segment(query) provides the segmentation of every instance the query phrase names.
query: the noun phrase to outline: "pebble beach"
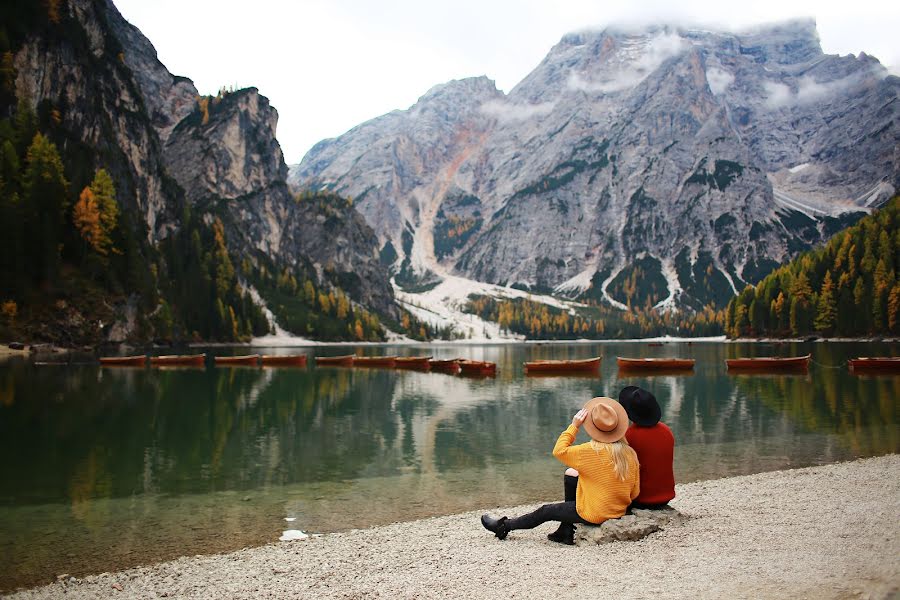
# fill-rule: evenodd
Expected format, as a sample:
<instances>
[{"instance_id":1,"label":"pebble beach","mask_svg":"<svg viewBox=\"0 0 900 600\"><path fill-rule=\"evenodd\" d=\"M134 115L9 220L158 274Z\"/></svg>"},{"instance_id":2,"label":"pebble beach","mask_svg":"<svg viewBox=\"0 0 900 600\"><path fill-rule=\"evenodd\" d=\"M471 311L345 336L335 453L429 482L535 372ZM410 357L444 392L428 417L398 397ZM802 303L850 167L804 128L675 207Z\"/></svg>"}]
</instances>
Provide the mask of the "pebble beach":
<instances>
[{"instance_id":1,"label":"pebble beach","mask_svg":"<svg viewBox=\"0 0 900 600\"><path fill-rule=\"evenodd\" d=\"M515 515L537 506L487 507L479 511L270 544L221 555L184 557L164 563L81 578L63 577L53 584L14 593L11 598L401 598L815 598L897 598L900 591L900 454L842 463L677 485L677 499L671 503L687 520L637 541L561 546L545 539L556 524L546 524L531 531L514 531L502 542L480 526L480 513Z\"/></svg>"}]
</instances>

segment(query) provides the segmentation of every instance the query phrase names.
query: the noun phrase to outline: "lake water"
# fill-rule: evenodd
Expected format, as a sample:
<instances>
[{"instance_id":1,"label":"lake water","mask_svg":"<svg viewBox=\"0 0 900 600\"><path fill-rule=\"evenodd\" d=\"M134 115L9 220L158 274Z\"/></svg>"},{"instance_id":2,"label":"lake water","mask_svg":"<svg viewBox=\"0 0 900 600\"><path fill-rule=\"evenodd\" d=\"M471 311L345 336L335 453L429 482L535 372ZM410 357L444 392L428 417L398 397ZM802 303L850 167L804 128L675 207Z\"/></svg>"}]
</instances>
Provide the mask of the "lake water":
<instances>
[{"instance_id":1,"label":"lake water","mask_svg":"<svg viewBox=\"0 0 900 600\"><path fill-rule=\"evenodd\" d=\"M660 347L630 343L362 348L363 354L434 354L436 358L464 357L498 362L497 377L483 379L396 370L336 368L257 368L154 369L104 368L89 365L41 366L19 359L0 364L0 590L52 581L56 575L96 573L187 555L225 551L276 541L285 529L332 532L496 506L561 499L563 467L549 453L557 437L583 402L595 395L616 396L623 385L640 385L653 391L676 438L676 478L681 482L827 463L900 451L900 375L858 376L847 372L847 357L900 355L900 343L803 343L781 344L668 343ZM813 354L808 374L731 375L725 370L725 357ZM600 374L589 377L525 377L521 362L540 358L582 358L603 355ZM637 376L618 372L615 356L686 356L697 359L694 373ZM271 351L344 355L357 349L331 347ZM245 351L215 349L221 355Z\"/></svg>"}]
</instances>

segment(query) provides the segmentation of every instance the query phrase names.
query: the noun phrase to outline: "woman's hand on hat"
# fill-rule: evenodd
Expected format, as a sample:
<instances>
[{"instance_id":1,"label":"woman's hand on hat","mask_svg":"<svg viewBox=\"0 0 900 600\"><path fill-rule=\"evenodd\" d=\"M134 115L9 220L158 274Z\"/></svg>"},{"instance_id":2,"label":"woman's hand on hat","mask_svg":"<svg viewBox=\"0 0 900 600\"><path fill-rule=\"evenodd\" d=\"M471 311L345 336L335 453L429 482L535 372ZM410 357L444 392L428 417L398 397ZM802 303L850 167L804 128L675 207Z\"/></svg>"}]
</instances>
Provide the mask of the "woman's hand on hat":
<instances>
[{"instance_id":1,"label":"woman's hand on hat","mask_svg":"<svg viewBox=\"0 0 900 600\"><path fill-rule=\"evenodd\" d=\"M576 427L576 428L580 428L583 423L587 417L588 413L586 409L582 408L574 415L572 421L572 425Z\"/></svg>"}]
</instances>

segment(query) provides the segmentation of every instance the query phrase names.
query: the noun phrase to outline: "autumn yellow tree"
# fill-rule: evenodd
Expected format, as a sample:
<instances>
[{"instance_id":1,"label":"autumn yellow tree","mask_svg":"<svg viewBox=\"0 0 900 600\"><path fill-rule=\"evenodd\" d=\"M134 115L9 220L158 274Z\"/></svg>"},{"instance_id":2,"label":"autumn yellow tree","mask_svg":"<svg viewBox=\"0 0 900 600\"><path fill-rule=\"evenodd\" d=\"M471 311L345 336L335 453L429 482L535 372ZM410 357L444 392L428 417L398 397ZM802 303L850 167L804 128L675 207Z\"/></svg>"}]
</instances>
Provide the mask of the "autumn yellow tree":
<instances>
[{"instance_id":1,"label":"autumn yellow tree","mask_svg":"<svg viewBox=\"0 0 900 600\"><path fill-rule=\"evenodd\" d=\"M98 204L90 188L86 186L82 191L73 209L73 223L87 246L100 254L107 254L101 242L102 230Z\"/></svg>"}]
</instances>

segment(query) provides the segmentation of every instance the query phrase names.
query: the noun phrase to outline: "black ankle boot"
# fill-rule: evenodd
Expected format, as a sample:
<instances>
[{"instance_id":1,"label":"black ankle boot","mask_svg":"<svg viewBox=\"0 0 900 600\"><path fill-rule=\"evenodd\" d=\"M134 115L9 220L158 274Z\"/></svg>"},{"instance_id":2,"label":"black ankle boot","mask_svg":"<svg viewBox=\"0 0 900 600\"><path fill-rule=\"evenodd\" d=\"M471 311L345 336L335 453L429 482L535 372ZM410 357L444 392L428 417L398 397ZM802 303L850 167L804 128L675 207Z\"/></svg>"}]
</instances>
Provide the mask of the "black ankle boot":
<instances>
[{"instance_id":1,"label":"black ankle boot","mask_svg":"<svg viewBox=\"0 0 900 600\"><path fill-rule=\"evenodd\" d=\"M510 530L508 523L508 518L504 516L498 519L492 518L487 513L481 516L481 522L484 527L495 534L498 539L502 540L506 538Z\"/></svg>"},{"instance_id":2,"label":"black ankle boot","mask_svg":"<svg viewBox=\"0 0 900 600\"><path fill-rule=\"evenodd\" d=\"M569 545L575 545L574 539L575 525L571 523L561 523L557 530L547 535L548 539L554 542Z\"/></svg>"}]
</instances>

